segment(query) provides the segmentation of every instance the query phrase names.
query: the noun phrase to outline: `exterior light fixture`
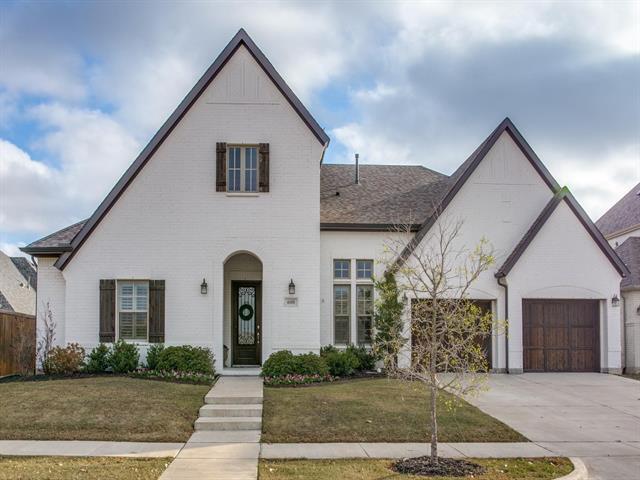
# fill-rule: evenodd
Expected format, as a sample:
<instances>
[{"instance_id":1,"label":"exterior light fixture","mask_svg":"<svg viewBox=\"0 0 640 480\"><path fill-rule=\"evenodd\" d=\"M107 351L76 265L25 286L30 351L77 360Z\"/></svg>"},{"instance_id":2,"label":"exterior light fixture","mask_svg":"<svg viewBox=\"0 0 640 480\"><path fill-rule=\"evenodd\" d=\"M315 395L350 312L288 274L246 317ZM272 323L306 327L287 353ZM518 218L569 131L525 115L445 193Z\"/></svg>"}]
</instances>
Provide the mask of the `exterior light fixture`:
<instances>
[{"instance_id":1,"label":"exterior light fixture","mask_svg":"<svg viewBox=\"0 0 640 480\"><path fill-rule=\"evenodd\" d=\"M294 295L295 293L295 285L292 279L291 280L289 284L288 289L290 295Z\"/></svg>"},{"instance_id":2,"label":"exterior light fixture","mask_svg":"<svg viewBox=\"0 0 640 480\"><path fill-rule=\"evenodd\" d=\"M203 280L200 286L200 290L203 295L207 294L208 288L208 286L206 281L203 277Z\"/></svg>"},{"instance_id":3,"label":"exterior light fixture","mask_svg":"<svg viewBox=\"0 0 640 480\"><path fill-rule=\"evenodd\" d=\"M618 307L620 303L620 300L617 294L614 294L611 300L611 305L614 307Z\"/></svg>"}]
</instances>

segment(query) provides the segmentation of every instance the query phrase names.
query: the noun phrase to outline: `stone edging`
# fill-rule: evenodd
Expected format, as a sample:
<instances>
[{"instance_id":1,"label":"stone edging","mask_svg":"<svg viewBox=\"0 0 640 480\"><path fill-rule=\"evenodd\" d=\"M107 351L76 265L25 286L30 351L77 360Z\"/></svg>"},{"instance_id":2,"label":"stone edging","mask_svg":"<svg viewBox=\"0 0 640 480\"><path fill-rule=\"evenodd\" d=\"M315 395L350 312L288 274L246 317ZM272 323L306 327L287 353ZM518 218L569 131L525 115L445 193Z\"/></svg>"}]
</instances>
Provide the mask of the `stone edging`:
<instances>
[{"instance_id":1,"label":"stone edging","mask_svg":"<svg viewBox=\"0 0 640 480\"><path fill-rule=\"evenodd\" d=\"M588 480L588 472L586 466L583 461L579 458L575 457L569 457L570 460L573 464L574 470L570 473L555 480Z\"/></svg>"}]
</instances>

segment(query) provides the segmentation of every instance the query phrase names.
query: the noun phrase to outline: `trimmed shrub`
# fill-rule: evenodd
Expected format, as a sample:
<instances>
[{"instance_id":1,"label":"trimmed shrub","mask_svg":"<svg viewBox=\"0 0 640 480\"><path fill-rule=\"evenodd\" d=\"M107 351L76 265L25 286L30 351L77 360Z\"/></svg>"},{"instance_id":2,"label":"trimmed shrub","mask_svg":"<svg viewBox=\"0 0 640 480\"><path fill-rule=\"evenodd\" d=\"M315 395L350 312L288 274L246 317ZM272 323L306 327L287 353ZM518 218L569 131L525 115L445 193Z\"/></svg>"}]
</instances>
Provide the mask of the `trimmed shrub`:
<instances>
[{"instance_id":1,"label":"trimmed shrub","mask_svg":"<svg viewBox=\"0 0 640 480\"><path fill-rule=\"evenodd\" d=\"M329 374L329 370L327 365L323 358L316 354L311 352L310 353L295 356L296 362L296 374L305 376L308 375L317 375L323 377Z\"/></svg>"},{"instance_id":2,"label":"trimmed shrub","mask_svg":"<svg viewBox=\"0 0 640 480\"><path fill-rule=\"evenodd\" d=\"M373 370L375 366L376 359L373 353L372 353L362 346L349 345L345 351L352 354L358 359L359 366L355 370L362 371Z\"/></svg>"},{"instance_id":3,"label":"trimmed shrub","mask_svg":"<svg viewBox=\"0 0 640 480\"><path fill-rule=\"evenodd\" d=\"M306 385L314 383L331 382L335 380L331 375L302 375L294 374L292 375L288 375L277 377L264 377L264 384L267 386L275 386Z\"/></svg>"},{"instance_id":4,"label":"trimmed shrub","mask_svg":"<svg viewBox=\"0 0 640 480\"><path fill-rule=\"evenodd\" d=\"M121 339L114 343L111 351L109 355L109 365L112 369L114 373L128 373L134 371L138 367L139 361L139 353L137 345L125 342L125 341Z\"/></svg>"},{"instance_id":5,"label":"trimmed shrub","mask_svg":"<svg viewBox=\"0 0 640 480\"><path fill-rule=\"evenodd\" d=\"M154 344L148 349L146 357L146 362L148 370L156 370L158 363L160 354L164 349L164 344Z\"/></svg>"},{"instance_id":6,"label":"trimmed shrub","mask_svg":"<svg viewBox=\"0 0 640 480\"><path fill-rule=\"evenodd\" d=\"M46 375L69 375L79 371L83 363L85 355L85 350L77 343L71 343L64 347L58 346L53 348L49 351L46 359L43 363L43 370Z\"/></svg>"},{"instance_id":7,"label":"trimmed shrub","mask_svg":"<svg viewBox=\"0 0 640 480\"><path fill-rule=\"evenodd\" d=\"M197 373L208 375L215 375L213 354L210 349L206 348L187 345L181 346L172 346L163 348L158 354L157 363L155 370L164 371L171 371Z\"/></svg>"},{"instance_id":8,"label":"trimmed shrub","mask_svg":"<svg viewBox=\"0 0 640 480\"><path fill-rule=\"evenodd\" d=\"M331 351L323 357L326 363L332 376L343 377L353 375L359 367L359 360L353 353L345 351Z\"/></svg>"},{"instance_id":9,"label":"trimmed shrub","mask_svg":"<svg viewBox=\"0 0 640 480\"><path fill-rule=\"evenodd\" d=\"M316 354L311 352L300 355L295 355L286 349L272 354L264 363L262 369L262 376L267 377L304 376L312 376L325 377L329 372L327 365L323 358Z\"/></svg>"},{"instance_id":10,"label":"trimmed shrub","mask_svg":"<svg viewBox=\"0 0 640 480\"><path fill-rule=\"evenodd\" d=\"M262 375L266 377L279 377L296 373L297 368L295 356L289 350L281 350L270 355L268 359L262 364Z\"/></svg>"},{"instance_id":11,"label":"trimmed shrub","mask_svg":"<svg viewBox=\"0 0 640 480\"><path fill-rule=\"evenodd\" d=\"M85 371L89 373L102 373L106 371L109 366L109 355L110 351L108 346L101 343L91 351L87 358L85 366Z\"/></svg>"},{"instance_id":12,"label":"trimmed shrub","mask_svg":"<svg viewBox=\"0 0 640 480\"><path fill-rule=\"evenodd\" d=\"M320 348L320 356L323 357L330 353L336 352L340 352L339 351L334 345L327 345Z\"/></svg>"}]
</instances>

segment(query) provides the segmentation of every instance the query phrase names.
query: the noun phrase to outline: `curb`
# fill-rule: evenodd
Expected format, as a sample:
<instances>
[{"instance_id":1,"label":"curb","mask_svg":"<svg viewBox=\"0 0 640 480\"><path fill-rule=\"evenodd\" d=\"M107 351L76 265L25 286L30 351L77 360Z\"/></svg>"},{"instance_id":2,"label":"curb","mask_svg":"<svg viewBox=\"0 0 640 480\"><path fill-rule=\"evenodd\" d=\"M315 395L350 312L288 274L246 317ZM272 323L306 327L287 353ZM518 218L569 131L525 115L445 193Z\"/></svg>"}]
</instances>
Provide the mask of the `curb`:
<instances>
[{"instance_id":1,"label":"curb","mask_svg":"<svg viewBox=\"0 0 640 480\"><path fill-rule=\"evenodd\" d=\"M588 472L586 466L583 461L579 458L573 457L569 457L570 461L574 464L574 469L570 474L563 476L555 480L589 480Z\"/></svg>"}]
</instances>

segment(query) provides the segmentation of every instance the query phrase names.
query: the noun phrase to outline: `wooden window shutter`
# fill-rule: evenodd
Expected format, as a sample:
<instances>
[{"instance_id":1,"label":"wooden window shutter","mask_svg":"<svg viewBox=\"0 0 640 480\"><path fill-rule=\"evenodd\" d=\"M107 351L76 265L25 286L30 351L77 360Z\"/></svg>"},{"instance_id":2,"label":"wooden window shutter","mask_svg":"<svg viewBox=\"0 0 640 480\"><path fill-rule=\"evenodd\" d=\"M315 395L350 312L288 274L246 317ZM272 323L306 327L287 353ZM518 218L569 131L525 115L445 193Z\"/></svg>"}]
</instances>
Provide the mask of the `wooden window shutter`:
<instances>
[{"instance_id":1,"label":"wooden window shutter","mask_svg":"<svg viewBox=\"0 0 640 480\"><path fill-rule=\"evenodd\" d=\"M165 280L151 280L149 283L149 343L164 343L165 339Z\"/></svg>"},{"instance_id":2,"label":"wooden window shutter","mask_svg":"<svg viewBox=\"0 0 640 480\"><path fill-rule=\"evenodd\" d=\"M259 192L269 192L269 143L259 143Z\"/></svg>"},{"instance_id":3,"label":"wooden window shutter","mask_svg":"<svg viewBox=\"0 0 640 480\"><path fill-rule=\"evenodd\" d=\"M216 191L220 192L222 191L226 191L226 179L227 181L226 166L227 165L226 158L227 148L226 143L222 142L218 142L216 145Z\"/></svg>"},{"instance_id":4,"label":"wooden window shutter","mask_svg":"<svg viewBox=\"0 0 640 480\"><path fill-rule=\"evenodd\" d=\"M100 293L99 306L100 310L99 323L99 341L106 343L115 341L115 320L116 298L116 281L112 279L107 280L100 280Z\"/></svg>"}]
</instances>

